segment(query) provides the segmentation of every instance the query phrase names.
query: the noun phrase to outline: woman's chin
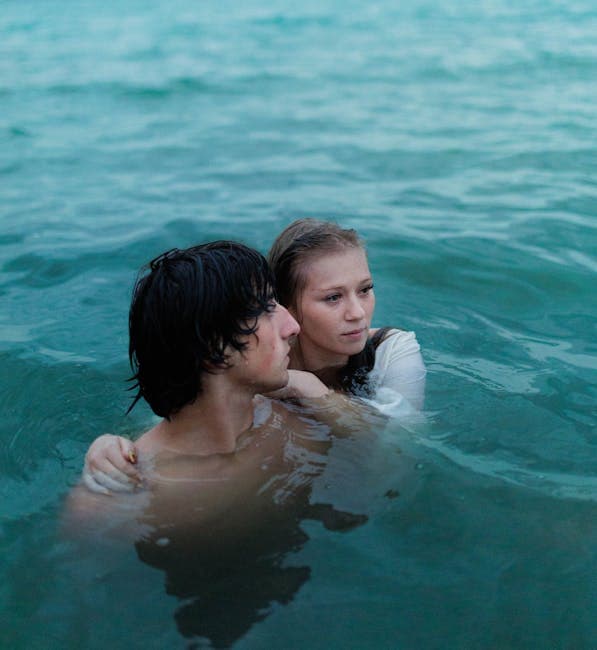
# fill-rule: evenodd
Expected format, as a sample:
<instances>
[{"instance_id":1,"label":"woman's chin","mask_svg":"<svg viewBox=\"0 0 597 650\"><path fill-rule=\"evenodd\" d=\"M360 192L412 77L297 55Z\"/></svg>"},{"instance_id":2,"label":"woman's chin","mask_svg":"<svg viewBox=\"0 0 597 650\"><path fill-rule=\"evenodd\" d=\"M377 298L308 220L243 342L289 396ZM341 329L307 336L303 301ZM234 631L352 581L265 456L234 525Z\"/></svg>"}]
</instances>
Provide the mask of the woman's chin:
<instances>
[{"instance_id":1,"label":"woman's chin","mask_svg":"<svg viewBox=\"0 0 597 650\"><path fill-rule=\"evenodd\" d=\"M366 333L359 337L347 338L343 342L343 353L349 355L347 356L352 356L361 352L362 352L365 347L367 341L367 337Z\"/></svg>"}]
</instances>

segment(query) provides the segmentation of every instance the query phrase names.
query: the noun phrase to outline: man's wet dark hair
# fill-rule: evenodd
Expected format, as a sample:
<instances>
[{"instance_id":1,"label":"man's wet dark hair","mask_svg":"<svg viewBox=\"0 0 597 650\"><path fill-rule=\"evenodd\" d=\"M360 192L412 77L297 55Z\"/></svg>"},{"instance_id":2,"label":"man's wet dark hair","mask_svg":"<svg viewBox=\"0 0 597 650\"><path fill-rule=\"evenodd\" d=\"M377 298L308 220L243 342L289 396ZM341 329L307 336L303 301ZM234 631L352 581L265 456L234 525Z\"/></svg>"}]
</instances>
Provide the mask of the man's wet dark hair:
<instances>
[{"instance_id":1,"label":"man's wet dark hair","mask_svg":"<svg viewBox=\"0 0 597 650\"><path fill-rule=\"evenodd\" d=\"M256 251L241 244L229 241L217 241L182 250L174 249L160 255L141 270L135 284L129 315L129 359L133 373L131 390L137 390L129 412L142 397L157 415L168 418L193 401L202 392L202 374L227 367L229 348L240 351L246 347L246 337L256 332L258 316L273 308L275 299L273 276L264 257Z\"/></svg>"}]
</instances>

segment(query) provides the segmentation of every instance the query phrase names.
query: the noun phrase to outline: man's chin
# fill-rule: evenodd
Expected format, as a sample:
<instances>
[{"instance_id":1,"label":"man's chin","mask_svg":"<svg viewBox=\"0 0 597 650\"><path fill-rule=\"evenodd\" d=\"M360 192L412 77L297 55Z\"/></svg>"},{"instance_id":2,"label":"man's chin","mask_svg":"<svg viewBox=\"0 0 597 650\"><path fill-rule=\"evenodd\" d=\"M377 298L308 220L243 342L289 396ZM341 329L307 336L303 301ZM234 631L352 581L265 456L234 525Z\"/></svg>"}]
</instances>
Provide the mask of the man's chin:
<instances>
[{"instance_id":1,"label":"man's chin","mask_svg":"<svg viewBox=\"0 0 597 650\"><path fill-rule=\"evenodd\" d=\"M288 385L290 378L290 376L287 369L283 373L282 377L280 379L280 383L277 387L276 390L284 388Z\"/></svg>"},{"instance_id":2,"label":"man's chin","mask_svg":"<svg viewBox=\"0 0 597 650\"><path fill-rule=\"evenodd\" d=\"M267 395L286 388L289 382L289 376L288 371L285 371L277 380L273 380L267 383L264 383L260 392Z\"/></svg>"}]
</instances>

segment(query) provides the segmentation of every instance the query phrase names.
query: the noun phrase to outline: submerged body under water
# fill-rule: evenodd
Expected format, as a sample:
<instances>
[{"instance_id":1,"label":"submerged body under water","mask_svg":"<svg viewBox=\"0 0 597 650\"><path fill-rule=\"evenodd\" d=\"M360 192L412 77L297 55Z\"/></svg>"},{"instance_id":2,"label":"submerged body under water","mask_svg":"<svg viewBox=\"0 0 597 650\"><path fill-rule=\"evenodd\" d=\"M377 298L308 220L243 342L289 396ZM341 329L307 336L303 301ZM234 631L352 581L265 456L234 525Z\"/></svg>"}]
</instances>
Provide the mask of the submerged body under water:
<instances>
[{"instance_id":1,"label":"submerged body under water","mask_svg":"<svg viewBox=\"0 0 597 650\"><path fill-rule=\"evenodd\" d=\"M418 476L412 470L412 462L394 447L393 472L380 472L378 436L387 418L373 412L351 425L338 416L326 424L320 423L317 411L282 403L265 401L258 405L255 426L240 438L236 454L205 458L162 453L148 462L141 453L139 461L146 487L132 494L106 496L92 494L83 486L74 487L66 502L59 534L64 543L84 554L108 582L123 563L131 571L129 555L132 546L142 564L136 566L141 583L149 565L163 574L165 592L179 602L173 615L180 634L187 638L206 638L216 647L226 647L242 638L254 624L266 618L276 605L288 604L311 577L311 565L299 561L300 552L310 539L302 523L313 522L338 535L364 525L385 498L405 497L416 490ZM71 578L81 592L93 593L97 577L79 573L76 564ZM349 485L358 474L362 488L354 493Z\"/></svg>"},{"instance_id":2,"label":"submerged body under water","mask_svg":"<svg viewBox=\"0 0 597 650\"><path fill-rule=\"evenodd\" d=\"M591 2L452 3L359 3L321 2L198 6L188 0L67 5L57 0L40 4L6 2L0 27L0 285L1 405L0 500L2 648L221 646L240 648L597 648L597 483L595 302L597 173L595 9ZM316 454L294 459L302 471L282 473L290 494L304 480L308 488L279 521L254 537L262 543L200 552L198 543L172 554L162 535L139 544L80 543L62 533L63 508L91 440L105 431L134 436L148 428L152 415L140 405L127 417L126 313L137 268L167 248L232 236L265 252L281 228L302 215L333 219L358 230L367 241L377 300L374 326L388 325L416 332L428 370L423 422L398 414L381 428L376 421Z\"/></svg>"}]
</instances>

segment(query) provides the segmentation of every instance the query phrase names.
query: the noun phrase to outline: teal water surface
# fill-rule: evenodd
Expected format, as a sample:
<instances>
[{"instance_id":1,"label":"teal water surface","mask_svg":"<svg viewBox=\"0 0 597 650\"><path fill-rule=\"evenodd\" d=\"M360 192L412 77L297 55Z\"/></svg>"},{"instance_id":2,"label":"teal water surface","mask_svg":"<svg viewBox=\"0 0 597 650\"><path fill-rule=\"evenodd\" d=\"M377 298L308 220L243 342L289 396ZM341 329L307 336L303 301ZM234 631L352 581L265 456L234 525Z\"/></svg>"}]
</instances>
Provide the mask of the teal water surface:
<instances>
[{"instance_id":1,"label":"teal water surface","mask_svg":"<svg viewBox=\"0 0 597 650\"><path fill-rule=\"evenodd\" d=\"M597 10L590 0L343 2L175 1L83 2L6 0L0 21L0 349L2 360L0 473L1 645L7 648L202 647L230 645L240 648L597 648L597 346L595 289L597 265ZM56 531L64 497L79 476L85 450L94 437L106 431L133 436L147 426L151 415L140 407L127 417L126 314L135 273L141 265L167 248L218 238L237 238L265 252L274 237L291 219L312 215L357 228L367 241L377 294L376 324L416 330L428 369L425 422L393 421L368 451L347 442L334 448L328 477L313 487L341 509L367 514L366 523L340 533L310 519L274 547L268 567L240 567L221 583L236 595L209 609L210 592L181 594L132 550L122 559L82 554ZM197 623L207 611L213 624L208 630Z\"/></svg>"}]
</instances>

